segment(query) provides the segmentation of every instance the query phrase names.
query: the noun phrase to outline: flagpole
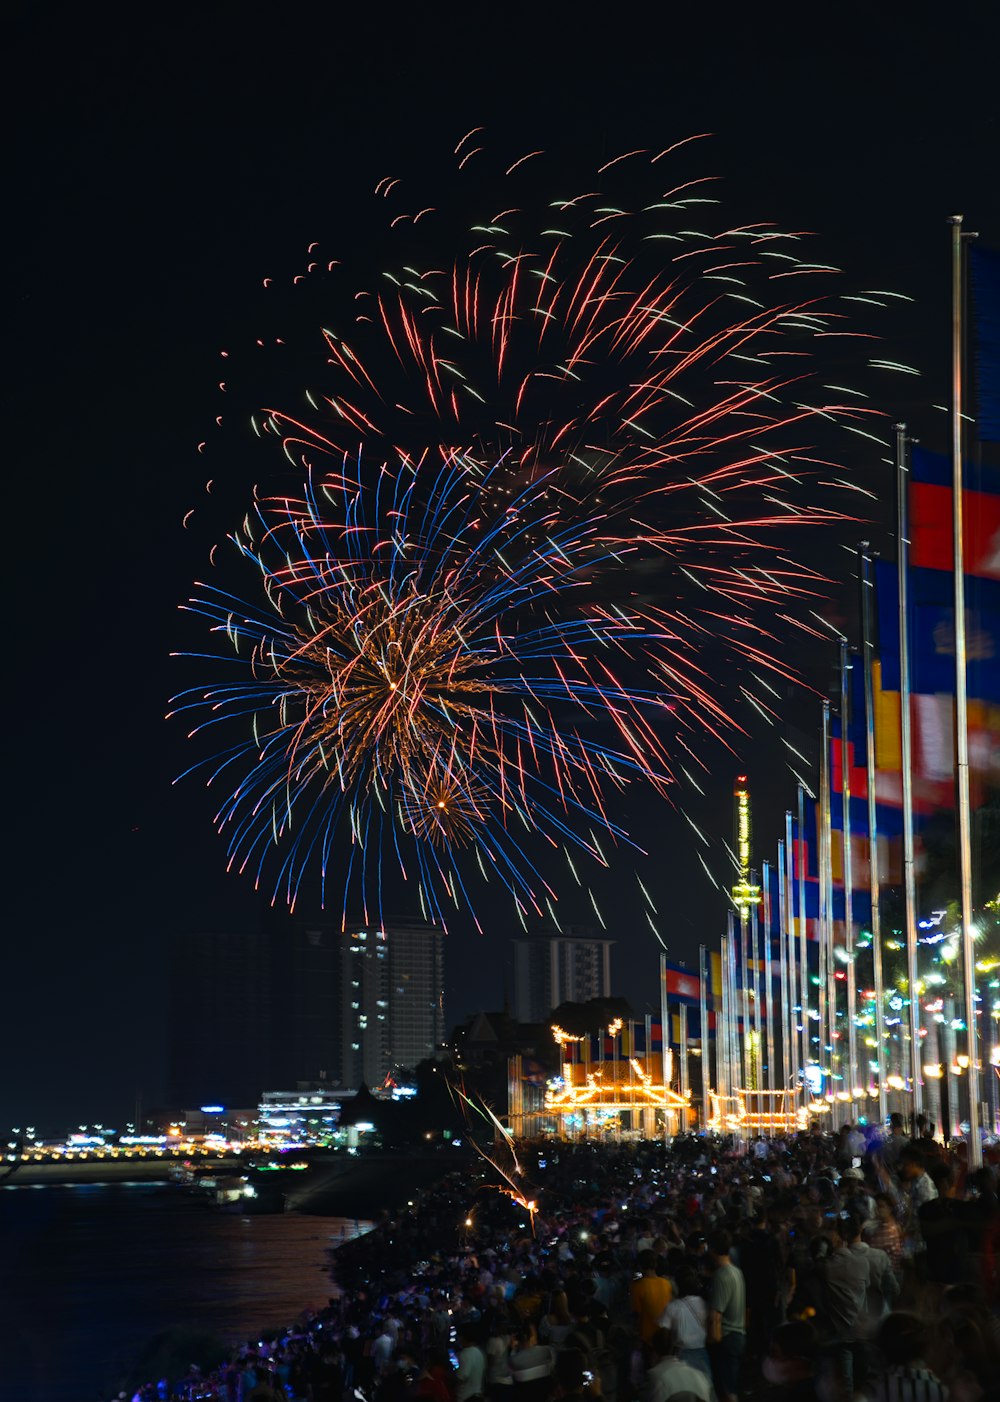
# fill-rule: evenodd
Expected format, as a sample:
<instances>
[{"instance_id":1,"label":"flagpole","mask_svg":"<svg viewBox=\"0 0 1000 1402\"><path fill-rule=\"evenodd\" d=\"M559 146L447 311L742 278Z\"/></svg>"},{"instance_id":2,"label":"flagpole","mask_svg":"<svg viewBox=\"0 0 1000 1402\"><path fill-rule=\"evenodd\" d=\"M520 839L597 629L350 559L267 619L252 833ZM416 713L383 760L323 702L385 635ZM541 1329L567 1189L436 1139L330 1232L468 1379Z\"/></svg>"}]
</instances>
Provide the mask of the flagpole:
<instances>
[{"instance_id":1,"label":"flagpole","mask_svg":"<svg viewBox=\"0 0 1000 1402\"><path fill-rule=\"evenodd\" d=\"M916 899L914 822L912 768L912 717L911 713L908 611L908 559L909 555L907 487L908 469L906 448L907 438L905 422L895 425L896 442L895 455L897 502L897 552L898 640L900 663L900 714L903 824L904 913L907 959L910 1035L910 1065L914 1115L920 1114L923 1109Z\"/></svg>"},{"instance_id":2,"label":"flagpole","mask_svg":"<svg viewBox=\"0 0 1000 1402\"><path fill-rule=\"evenodd\" d=\"M797 1105L801 1071L799 1056L799 1036L795 1013L799 995L798 990L795 908L794 853L792 821L792 812L786 809L785 818L786 909L788 925L789 1005L789 1038L793 1093Z\"/></svg>"},{"instance_id":3,"label":"flagpole","mask_svg":"<svg viewBox=\"0 0 1000 1402\"><path fill-rule=\"evenodd\" d=\"M754 1046L754 1089L759 1092L762 1088L761 996L760 979L760 964L758 902L755 901L750 910L751 946L751 960L753 968L753 1010ZM756 887L756 871L751 871L751 884Z\"/></svg>"},{"instance_id":4,"label":"flagpole","mask_svg":"<svg viewBox=\"0 0 1000 1402\"><path fill-rule=\"evenodd\" d=\"M858 1079L856 1012L856 975L853 918L853 873L850 806L851 775L849 739L850 717L848 647L846 638L842 638L840 645L841 689L841 756L843 823L843 866L845 901L845 952L847 959L848 1078L849 1102L853 1105Z\"/></svg>"},{"instance_id":5,"label":"flagpole","mask_svg":"<svg viewBox=\"0 0 1000 1402\"><path fill-rule=\"evenodd\" d=\"M871 602L873 587L870 555L866 551L867 542L863 544L859 554L861 589L862 637L864 693L866 720L867 799L869 838L869 876L872 911L871 924L875 1002L875 1030L879 1116L880 1124L884 1127L887 1114L884 1003L880 908L880 885L877 813L875 728L873 674L873 648Z\"/></svg>"},{"instance_id":6,"label":"flagpole","mask_svg":"<svg viewBox=\"0 0 1000 1402\"><path fill-rule=\"evenodd\" d=\"M771 938L772 923L771 918L770 863L764 860L762 874L763 909L764 927L765 1002L766 1050L767 1059L766 1070L766 1083L770 1113L773 1117L774 1101L774 1056L775 1052L773 1006L773 984ZM769 1125L770 1133L774 1133L773 1118Z\"/></svg>"},{"instance_id":7,"label":"flagpole","mask_svg":"<svg viewBox=\"0 0 1000 1402\"><path fill-rule=\"evenodd\" d=\"M739 1006L736 1000L736 986L732 972L732 947L736 938L734 933L735 923L734 913L730 909L725 918L725 962L722 968L722 981L724 979L728 1016L725 1028L725 1093L729 1096L734 1095L738 1070L736 1055L739 1051L736 1029L739 1022Z\"/></svg>"},{"instance_id":8,"label":"flagpole","mask_svg":"<svg viewBox=\"0 0 1000 1402\"><path fill-rule=\"evenodd\" d=\"M971 838L971 809L969 767L967 698L967 660L964 563L962 435L963 390L963 277L964 273L963 216L957 215L951 218L952 232L952 452L955 634L957 764L965 1016L968 1039L969 1146L968 1161L970 1168L982 1165L980 1122L977 1025L976 1011Z\"/></svg>"},{"instance_id":9,"label":"flagpole","mask_svg":"<svg viewBox=\"0 0 1000 1402\"><path fill-rule=\"evenodd\" d=\"M739 1003L737 997L737 978L735 926L731 912L728 938L729 972L731 991L730 1006L734 1014L732 1018L732 1043L731 1054L732 1080L736 1081L740 1067L738 1027L739 1021ZM743 1132L741 1127L739 1131L741 1138Z\"/></svg>"},{"instance_id":10,"label":"flagpole","mask_svg":"<svg viewBox=\"0 0 1000 1402\"><path fill-rule=\"evenodd\" d=\"M702 1057L701 1074L702 1088L702 1123L703 1133L707 1132L710 1107L710 1087L711 1083L709 1059L710 1053L710 1042L708 1022L707 997L708 968L706 947L701 944L699 954L699 969L700 973L699 1004Z\"/></svg>"},{"instance_id":11,"label":"flagpole","mask_svg":"<svg viewBox=\"0 0 1000 1402\"><path fill-rule=\"evenodd\" d=\"M779 948L782 1048L782 1089L787 1093L791 1083L791 1067L789 1026L790 992L788 963L786 866L784 841L779 841L777 861L779 909Z\"/></svg>"},{"instance_id":12,"label":"flagpole","mask_svg":"<svg viewBox=\"0 0 1000 1402\"><path fill-rule=\"evenodd\" d=\"M823 884L823 899L826 905L826 1024L830 1073L827 1079L826 1092L832 1113L841 1102L836 1100L833 1084L835 1069L840 1067L840 1031L837 1027L837 970L833 947L833 832L830 811L830 791L833 782L830 767L830 751L827 743L826 758L826 804L823 810L823 845L820 855L824 864L820 870L820 880ZM829 725L829 711L827 711L827 725Z\"/></svg>"},{"instance_id":13,"label":"flagpole","mask_svg":"<svg viewBox=\"0 0 1000 1402\"><path fill-rule=\"evenodd\" d=\"M805 1076L810 1054L810 1038L808 992L809 968L806 899L806 871L807 851L805 843L805 790L801 780L798 784L797 804L799 836L799 872L798 881L799 903L799 947L802 1032L801 1041L801 1062L803 1078L803 1103L805 1103Z\"/></svg>"},{"instance_id":14,"label":"flagpole","mask_svg":"<svg viewBox=\"0 0 1000 1402\"><path fill-rule=\"evenodd\" d=\"M821 1061L827 1071L825 1091L827 1095L833 1094L833 1072L835 1056L837 1003L833 947L833 927L831 851L830 701L824 700L822 708L822 744L820 778L820 817L818 825L819 847L819 879L821 946L820 990L820 1033Z\"/></svg>"},{"instance_id":15,"label":"flagpole","mask_svg":"<svg viewBox=\"0 0 1000 1402\"><path fill-rule=\"evenodd\" d=\"M669 1142L670 1137L668 1108L669 1044L666 954L661 952L659 958L660 986L661 1038L661 1070L663 1086L663 1131L664 1143Z\"/></svg>"},{"instance_id":16,"label":"flagpole","mask_svg":"<svg viewBox=\"0 0 1000 1402\"><path fill-rule=\"evenodd\" d=\"M742 1051L743 1091L747 1091L751 1088L750 1029L750 968L749 945L749 909L744 903L740 908L740 946L738 964L742 964L742 989L740 998L743 1024Z\"/></svg>"},{"instance_id":17,"label":"flagpole","mask_svg":"<svg viewBox=\"0 0 1000 1402\"><path fill-rule=\"evenodd\" d=\"M682 1097L686 1098L688 1087L688 1008L686 1003L680 1003L678 1008L679 1022L679 1091Z\"/></svg>"}]
</instances>

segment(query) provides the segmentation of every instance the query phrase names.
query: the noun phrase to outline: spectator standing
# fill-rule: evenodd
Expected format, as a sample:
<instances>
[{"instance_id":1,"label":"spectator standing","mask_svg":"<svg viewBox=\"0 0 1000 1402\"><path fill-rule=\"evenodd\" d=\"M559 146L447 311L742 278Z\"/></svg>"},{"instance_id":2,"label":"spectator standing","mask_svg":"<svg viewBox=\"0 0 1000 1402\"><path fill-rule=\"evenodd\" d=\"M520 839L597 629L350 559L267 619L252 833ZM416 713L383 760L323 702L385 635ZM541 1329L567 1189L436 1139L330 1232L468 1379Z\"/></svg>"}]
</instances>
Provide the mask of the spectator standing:
<instances>
[{"instance_id":1,"label":"spectator standing","mask_svg":"<svg viewBox=\"0 0 1000 1402\"><path fill-rule=\"evenodd\" d=\"M486 1373L486 1358L468 1326L463 1326L458 1333L458 1367L455 1377L455 1402L468 1402L474 1398L481 1398L485 1396Z\"/></svg>"},{"instance_id":2,"label":"spectator standing","mask_svg":"<svg viewBox=\"0 0 1000 1402\"><path fill-rule=\"evenodd\" d=\"M516 1402L538 1402L548 1396L555 1355L550 1347L539 1342L536 1328L533 1322L528 1321L521 1326L515 1337L509 1360L509 1366L514 1385Z\"/></svg>"},{"instance_id":3,"label":"spectator standing","mask_svg":"<svg viewBox=\"0 0 1000 1402\"><path fill-rule=\"evenodd\" d=\"M856 1253L850 1250L859 1233L857 1223L849 1220L836 1222L829 1234L830 1248L822 1270L825 1321L829 1332L830 1355L836 1377L850 1396L853 1390L855 1345L859 1342L865 1321L871 1277L871 1263L867 1254Z\"/></svg>"},{"instance_id":4,"label":"spectator standing","mask_svg":"<svg viewBox=\"0 0 1000 1402\"><path fill-rule=\"evenodd\" d=\"M662 1326L655 1331L649 1344L654 1362L646 1375L640 1394L641 1402L670 1402L671 1398L684 1393L685 1399L696 1398L701 1402L712 1402L713 1395L710 1381L703 1372L686 1363L676 1356L675 1339L672 1330Z\"/></svg>"},{"instance_id":5,"label":"spectator standing","mask_svg":"<svg viewBox=\"0 0 1000 1402\"><path fill-rule=\"evenodd\" d=\"M692 1270L686 1269L679 1275L677 1297L671 1300L661 1318L661 1326L670 1329L673 1335L678 1358L711 1378L711 1370L707 1349L708 1309L705 1301L700 1292L698 1279Z\"/></svg>"},{"instance_id":6,"label":"spectator standing","mask_svg":"<svg viewBox=\"0 0 1000 1402\"><path fill-rule=\"evenodd\" d=\"M651 1249L639 1253L638 1262L640 1277L633 1281L631 1289L631 1303L637 1319L638 1332L643 1343L649 1343L672 1296L672 1288L669 1281L657 1273L657 1258Z\"/></svg>"},{"instance_id":7,"label":"spectator standing","mask_svg":"<svg viewBox=\"0 0 1000 1402\"><path fill-rule=\"evenodd\" d=\"M741 1366L746 1347L747 1310L745 1281L742 1273L730 1260L731 1236L724 1230L713 1233L708 1244L714 1268L710 1286L708 1339L711 1346L711 1360L716 1389L722 1402L737 1402Z\"/></svg>"},{"instance_id":8,"label":"spectator standing","mask_svg":"<svg viewBox=\"0 0 1000 1402\"><path fill-rule=\"evenodd\" d=\"M779 1325L772 1336L768 1351L762 1363L764 1386L760 1393L761 1402L816 1402L816 1368L819 1352L819 1341L814 1327L808 1321L796 1320Z\"/></svg>"},{"instance_id":9,"label":"spectator standing","mask_svg":"<svg viewBox=\"0 0 1000 1402\"><path fill-rule=\"evenodd\" d=\"M871 1392L873 1402L947 1402L948 1390L924 1360L924 1351L929 1334L926 1324L915 1315L903 1313L892 1313L884 1319L877 1336L877 1346L882 1359L882 1368L873 1381Z\"/></svg>"},{"instance_id":10,"label":"spectator standing","mask_svg":"<svg viewBox=\"0 0 1000 1402\"><path fill-rule=\"evenodd\" d=\"M902 1152L910 1143L909 1137L905 1133L904 1123L902 1115L894 1111L889 1117L889 1134L881 1145L880 1154L881 1159L886 1168L893 1172L897 1169Z\"/></svg>"},{"instance_id":11,"label":"spectator standing","mask_svg":"<svg viewBox=\"0 0 1000 1402\"><path fill-rule=\"evenodd\" d=\"M850 1252L868 1261L869 1283L864 1310L868 1321L877 1322L894 1307L900 1293L900 1287L886 1252L863 1241L861 1233L861 1223L856 1219L848 1218L843 1225L841 1234Z\"/></svg>"},{"instance_id":12,"label":"spectator standing","mask_svg":"<svg viewBox=\"0 0 1000 1402\"><path fill-rule=\"evenodd\" d=\"M898 1275L901 1268L903 1253L903 1234L896 1216L892 1198L887 1192L879 1192L874 1199L875 1217L863 1227L864 1238L872 1246L884 1251L894 1272Z\"/></svg>"}]
</instances>

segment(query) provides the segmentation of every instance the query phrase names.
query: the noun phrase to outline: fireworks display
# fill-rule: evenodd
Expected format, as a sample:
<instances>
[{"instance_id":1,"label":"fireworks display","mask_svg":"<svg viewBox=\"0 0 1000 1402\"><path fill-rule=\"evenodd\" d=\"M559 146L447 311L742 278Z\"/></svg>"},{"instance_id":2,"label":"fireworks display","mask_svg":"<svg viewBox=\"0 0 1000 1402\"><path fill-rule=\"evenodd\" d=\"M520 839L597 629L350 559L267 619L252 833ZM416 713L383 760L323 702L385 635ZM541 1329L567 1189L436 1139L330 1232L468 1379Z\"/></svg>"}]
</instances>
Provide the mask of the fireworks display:
<instances>
[{"instance_id":1,"label":"fireworks display","mask_svg":"<svg viewBox=\"0 0 1000 1402\"><path fill-rule=\"evenodd\" d=\"M213 781L239 775L217 817L230 832L232 861L257 875L272 843L289 846L280 885L290 903L313 856L325 870L345 830L356 846L359 886L366 902L378 897L385 851L394 851L405 876L408 849L415 859L425 913L443 919L443 903L467 900L458 858L468 847L482 877L497 876L522 908L544 912L545 887L530 850L533 841L581 846L602 859L594 829L625 839L609 810L608 795L638 778L664 792L670 771L657 720L673 703L659 671L669 665L667 630L655 615L587 602L602 559L591 520L564 519L544 480L527 486L499 512L489 515L491 469L458 458L431 477L414 464L369 466L359 457L354 476L328 474L301 497L264 501L235 543L264 579L264 606L250 607L211 587L202 588L191 604L228 638L240 678L177 700L211 713L200 729L236 715L254 717L245 741L210 762ZM616 743L591 736L595 715L606 721Z\"/></svg>"},{"instance_id":2,"label":"fireworks display","mask_svg":"<svg viewBox=\"0 0 1000 1402\"><path fill-rule=\"evenodd\" d=\"M231 864L260 880L278 848L276 895L293 903L310 868L326 875L350 852L342 900L379 914L386 858L417 880L424 916L443 921L449 908L475 908L466 877L502 882L522 915L552 913L556 894L542 868L546 850L583 851L606 864L599 835L629 843L618 809L623 790L637 783L668 798L700 763L698 740L706 731L725 741L741 728L734 698L773 718L774 680L796 675L780 642L789 624L812 632L808 608L823 590L822 574L786 554L794 528L853 519L836 494L859 490L831 457L837 429L880 440L862 395L824 381L827 368L860 345L829 268L801 258L802 238L762 226L694 228L714 205L704 180L667 181L672 153L635 152L598 170L589 191L544 202L518 199L516 184L541 153L510 164L501 208L437 264L402 258L375 291L354 293L345 325L323 330L323 373L295 410L271 406L252 415L255 434L281 442L301 494L263 493L233 542L264 590L257 603L240 602L229 590L203 584L190 605L226 638L239 676L181 694L176 709L198 712L194 733L242 725L241 739L203 763L211 782L228 790L216 819L229 838ZM390 215L394 236L422 248L431 209ZM294 286L343 271L311 248ZM458 145L460 170L479 154L474 136ZM399 181L381 181L375 194L392 210Z\"/></svg>"}]
</instances>

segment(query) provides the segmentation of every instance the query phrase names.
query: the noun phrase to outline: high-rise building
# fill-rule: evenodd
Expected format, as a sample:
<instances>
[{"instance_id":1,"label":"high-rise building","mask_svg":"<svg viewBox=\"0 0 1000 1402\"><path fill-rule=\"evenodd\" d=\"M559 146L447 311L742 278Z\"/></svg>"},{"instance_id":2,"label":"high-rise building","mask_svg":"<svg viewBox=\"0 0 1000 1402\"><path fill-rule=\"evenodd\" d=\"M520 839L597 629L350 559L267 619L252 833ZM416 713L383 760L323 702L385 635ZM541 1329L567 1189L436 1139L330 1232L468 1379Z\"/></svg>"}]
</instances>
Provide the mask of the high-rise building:
<instances>
[{"instance_id":1,"label":"high-rise building","mask_svg":"<svg viewBox=\"0 0 1000 1402\"><path fill-rule=\"evenodd\" d=\"M341 1041L340 1084L357 1087L362 1081L373 1088L382 1084L392 1067L412 1067L433 1054L444 1038L443 981L443 931L425 923L393 921L383 924L350 925L341 939Z\"/></svg>"},{"instance_id":2,"label":"high-rise building","mask_svg":"<svg viewBox=\"0 0 1000 1402\"><path fill-rule=\"evenodd\" d=\"M543 931L535 935L514 939L514 1015L520 1022L533 1023L544 1021L554 1009L564 1002L584 1002L594 998L609 997L611 992L610 959L612 939L596 938L587 927L568 925L558 935Z\"/></svg>"}]
</instances>

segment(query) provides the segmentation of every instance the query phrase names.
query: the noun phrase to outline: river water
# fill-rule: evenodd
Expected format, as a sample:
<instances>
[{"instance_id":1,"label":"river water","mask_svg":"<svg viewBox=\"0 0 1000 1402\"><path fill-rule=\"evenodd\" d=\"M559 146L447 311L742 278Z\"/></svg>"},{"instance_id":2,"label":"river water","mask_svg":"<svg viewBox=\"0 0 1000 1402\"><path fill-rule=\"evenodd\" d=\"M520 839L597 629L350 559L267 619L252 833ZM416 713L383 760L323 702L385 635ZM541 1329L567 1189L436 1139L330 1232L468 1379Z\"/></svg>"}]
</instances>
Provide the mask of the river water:
<instances>
[{"instance_id":1,"label":"river water","mask_svg":"<svg viewBox=\"0 0 1000 1402\"><path fill-rule=\"evenodd\" d=\"M327 1268L327 1248L357 1230L353 1220L295 1214L243 1216L220 1213L174 1187L153 1183L58 1186L7 1186L0 1189L0 1399L11 1402L91 1402L116 1395L139 1357L165 1330L190 1336L213 1334L232 1344L292 1322L305 1309L325 1305L332 1291Z\"/></svg>"}]
</instances>

